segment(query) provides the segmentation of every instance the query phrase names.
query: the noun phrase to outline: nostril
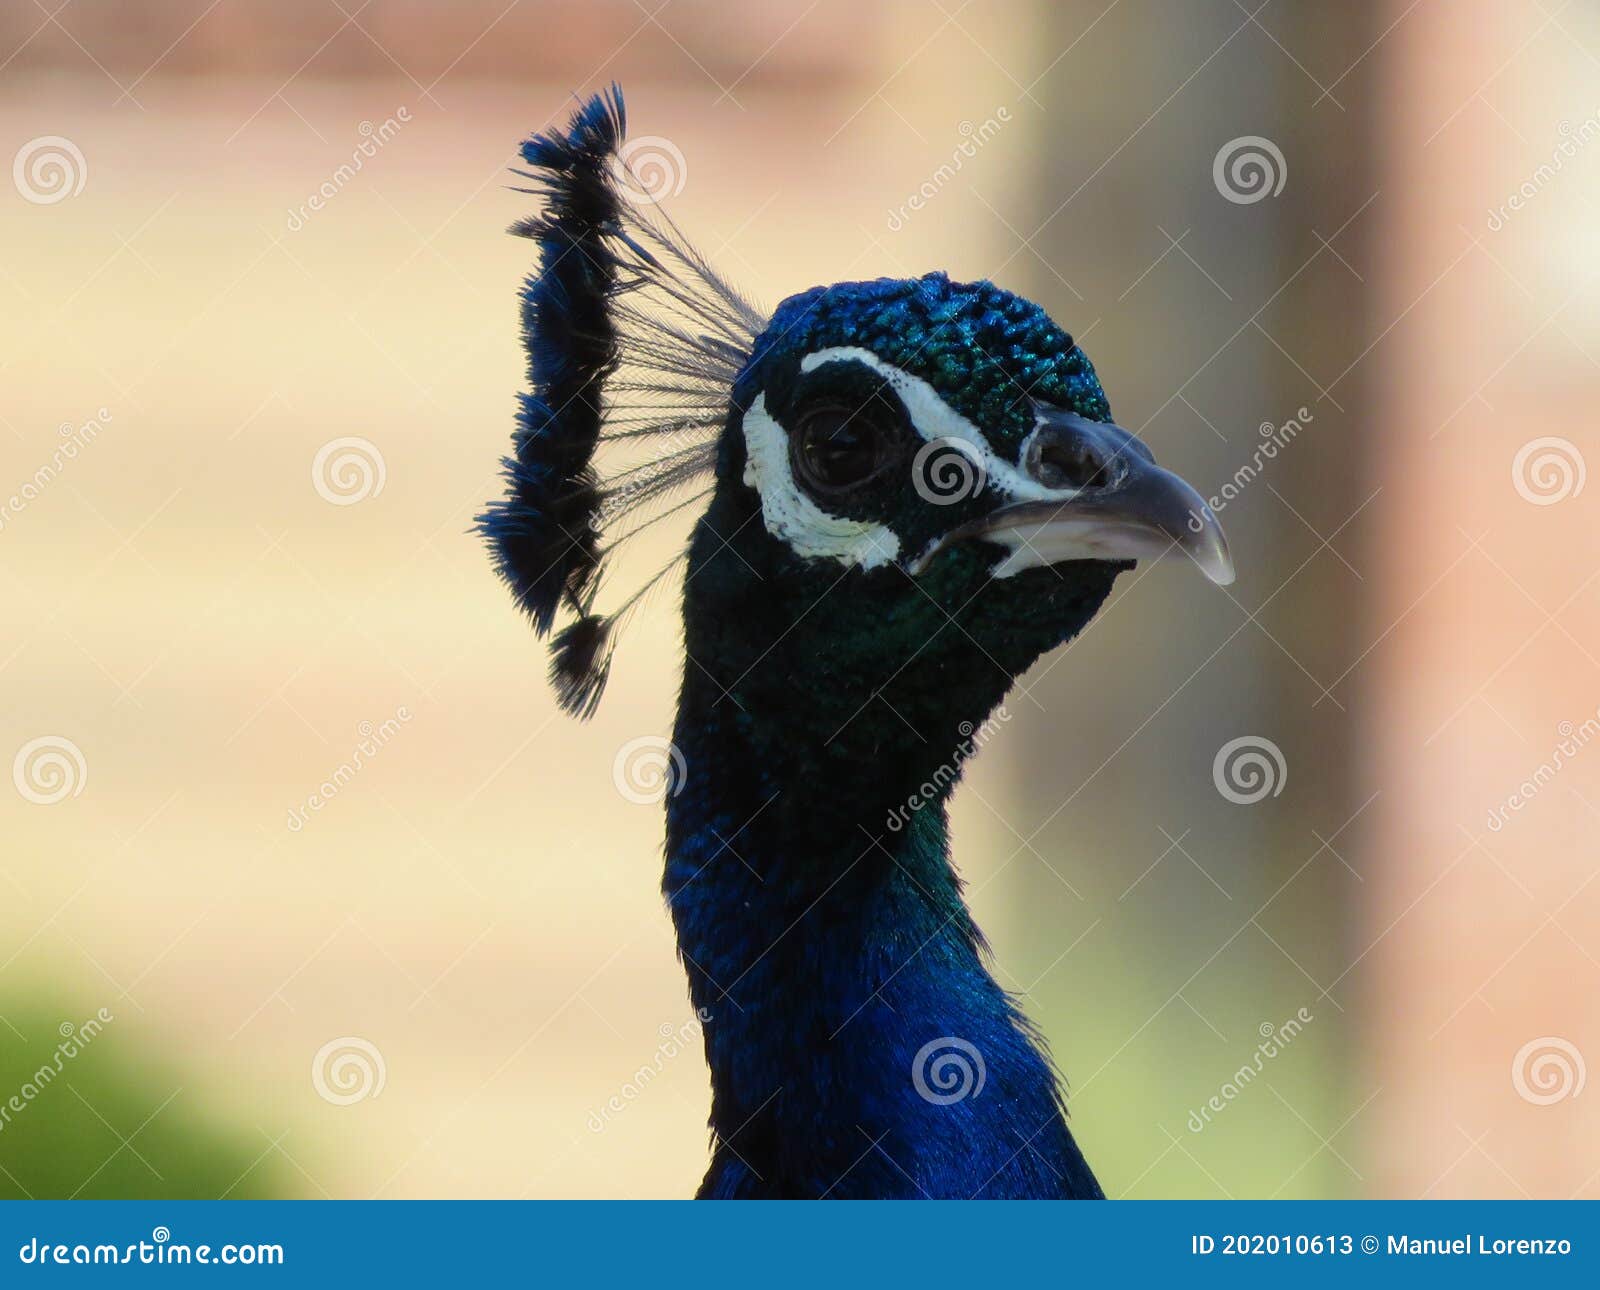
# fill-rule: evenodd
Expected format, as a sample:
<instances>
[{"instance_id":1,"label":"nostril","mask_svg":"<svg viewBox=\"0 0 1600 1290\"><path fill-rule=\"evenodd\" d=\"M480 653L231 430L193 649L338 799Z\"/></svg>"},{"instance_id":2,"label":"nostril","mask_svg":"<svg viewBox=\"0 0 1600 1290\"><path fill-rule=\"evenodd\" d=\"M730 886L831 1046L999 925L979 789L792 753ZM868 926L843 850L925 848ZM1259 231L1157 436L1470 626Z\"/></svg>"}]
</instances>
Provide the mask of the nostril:
<instances>
[{"instance_id":1,"label":"nostril","mask_svg":"<svg viewBox=\"0 0 1600 1290\"><path fill-rule=\"evenodd\" d=\"M1089 488L1106 487L1110 482L1107 461L1096 446L1079 437L1058 438L1041 435L1035 449L1036 460L1035 473L1040 482L1052 487Z\"/></svg>"}]
</instances>

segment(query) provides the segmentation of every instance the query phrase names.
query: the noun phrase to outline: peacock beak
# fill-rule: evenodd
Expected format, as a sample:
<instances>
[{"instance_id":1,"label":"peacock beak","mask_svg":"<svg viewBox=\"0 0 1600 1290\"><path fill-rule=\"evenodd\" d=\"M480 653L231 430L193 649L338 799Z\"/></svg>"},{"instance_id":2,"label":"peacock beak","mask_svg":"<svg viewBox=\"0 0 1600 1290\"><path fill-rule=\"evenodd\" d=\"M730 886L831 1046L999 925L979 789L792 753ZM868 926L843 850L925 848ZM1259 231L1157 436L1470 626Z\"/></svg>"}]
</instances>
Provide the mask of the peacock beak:
<instances>
[{"instance_id":1,"label":"peacock beak","mask_svg":"<svg viewBox=\"0 0 1600 1290\"><path fill-rule=\"evenodd\" d=\"M1147 447L1124 428L1053 409L1040 409L1036 427L1023 447L1023 467L1038 496L1005 505L946 534L916 561L910 572L919 573L941 549L960 541L980 539L1006 547L1008 554L992 569L992 577L1005 578L1026 569L1075 560L1157 559L1175 554L1187 555L1214 584L1225 586L1234 582L1235 571L1224 532L1209 505L1185 480L1157 465Z\"/></svg>"}]
</instances>

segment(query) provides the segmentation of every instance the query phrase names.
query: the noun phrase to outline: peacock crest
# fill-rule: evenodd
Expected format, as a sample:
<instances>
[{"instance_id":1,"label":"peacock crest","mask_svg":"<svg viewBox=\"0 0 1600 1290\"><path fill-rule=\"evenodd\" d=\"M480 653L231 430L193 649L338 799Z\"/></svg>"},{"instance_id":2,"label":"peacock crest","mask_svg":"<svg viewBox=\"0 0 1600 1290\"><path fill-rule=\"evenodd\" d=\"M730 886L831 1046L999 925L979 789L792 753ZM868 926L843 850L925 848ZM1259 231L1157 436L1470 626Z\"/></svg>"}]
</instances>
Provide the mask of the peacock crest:
<instances>
[{"instance_id":1,"label":"peacock crest","mask_svg":"<svg viewBox=\"0 0 1600 1290\"><path fill-rule=\"evenodd\" d=\"M683 561L681 552L639 586L602 608L609 561L632 537L705 499L732 387L767 320L692 247L661 208L639 198L650 190L631 172L622 152L627 119L621 89L616 85L581 106L566 129L535 134L522 144L524 192L543 197L543 213L513 224L511 233L535 241L539 261L521 291L521 318L531 391L518 396L513 454L502 460L507 495L489 504L476 523L493 548L496 567L540 637L551 638L550 676L562 708L575 715L590 716L602 695L620 627L647 595Z\"/></svg>"}]
</instances>

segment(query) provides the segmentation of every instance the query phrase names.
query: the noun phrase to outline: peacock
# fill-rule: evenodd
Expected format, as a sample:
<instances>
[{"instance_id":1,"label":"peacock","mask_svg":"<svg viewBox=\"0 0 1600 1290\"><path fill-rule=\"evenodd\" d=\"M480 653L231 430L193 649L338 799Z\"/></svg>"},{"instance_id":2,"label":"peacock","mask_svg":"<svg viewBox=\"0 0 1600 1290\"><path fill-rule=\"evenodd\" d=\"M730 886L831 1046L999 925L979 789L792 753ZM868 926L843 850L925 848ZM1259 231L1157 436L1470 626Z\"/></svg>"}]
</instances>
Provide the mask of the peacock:
<instances>
[{"instance_id":1,"label":"peacock","mask_svg":"<svg viewBox=\"0 0 1600 1290\"><path fill-rule=\"evenodd\" d=\"M693 248L626 162L624 95L615 85L580 104L567 126L532 135L520 149L541 213L511 226L538 249L520 298L529 391L520 395L504 493L477 518L500 576L551 651L550 675L560 707L581 719L596 710L624 624L668 574L681 570L684 661L670 751L663 888L712 1078L710 1161L700 1198L1100 1198L1103 1192L1068 1128L1062 1085L1036 1029L984 965L990 951L966 904L950 854L946 802L1013 683L1038 657L1080 633L1136 559L1182 553L1219 585L1234 577L1226 540L1205 500L1114 422L1088 355L1037 306L986 281L960 283L941 273L812 287L763 314ZM673 559L620 595L606 585L619 547L672 515L700 508Z\"/></svg>"}]
</instances>

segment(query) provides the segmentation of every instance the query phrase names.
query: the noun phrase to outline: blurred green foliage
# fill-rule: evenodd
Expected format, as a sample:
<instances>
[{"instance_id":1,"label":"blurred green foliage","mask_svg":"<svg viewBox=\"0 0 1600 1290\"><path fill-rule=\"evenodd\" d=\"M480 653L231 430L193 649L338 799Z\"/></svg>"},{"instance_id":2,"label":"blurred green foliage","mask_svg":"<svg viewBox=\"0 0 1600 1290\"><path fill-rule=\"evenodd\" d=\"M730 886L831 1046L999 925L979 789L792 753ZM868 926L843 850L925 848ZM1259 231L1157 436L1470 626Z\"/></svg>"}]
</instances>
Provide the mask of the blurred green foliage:
<instances>
[{"instance_id":1,"label":"blurred green foliage","mask_svg":"<svg viewBox=\"0 0 1600 1290\"><path fill-rule=\"evenodd\" d=\"M268 1140L252 1129L227 1124L206 1107L202 1091L135 1045L114 1012L0 998L0 1198L263 1198L296 1194Z\"/></svg>"}]
</instances>

